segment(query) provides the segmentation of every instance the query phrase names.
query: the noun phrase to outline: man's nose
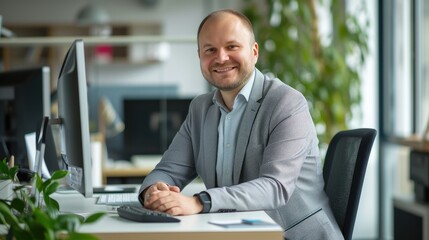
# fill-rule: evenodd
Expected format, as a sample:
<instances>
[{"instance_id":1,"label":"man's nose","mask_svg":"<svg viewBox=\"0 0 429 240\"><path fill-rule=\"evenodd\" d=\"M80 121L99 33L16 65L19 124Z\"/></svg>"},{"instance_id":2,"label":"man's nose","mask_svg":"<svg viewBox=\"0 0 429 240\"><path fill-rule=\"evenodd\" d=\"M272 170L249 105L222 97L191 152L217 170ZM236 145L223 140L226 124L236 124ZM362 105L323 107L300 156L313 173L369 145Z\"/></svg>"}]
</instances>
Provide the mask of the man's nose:
<instances>
[{"instance_id":1,"label":"man's nose","mask_svg":"<svg viewBox=\"0 0 429 240\"><path fill-rule=\"evenodd\" d=\"M229 56L227 51L223 49L220 49L218 52L217 57L216 59L218 63L222 63L228 60L229 60Z\"/></svg>"}]
</instances>

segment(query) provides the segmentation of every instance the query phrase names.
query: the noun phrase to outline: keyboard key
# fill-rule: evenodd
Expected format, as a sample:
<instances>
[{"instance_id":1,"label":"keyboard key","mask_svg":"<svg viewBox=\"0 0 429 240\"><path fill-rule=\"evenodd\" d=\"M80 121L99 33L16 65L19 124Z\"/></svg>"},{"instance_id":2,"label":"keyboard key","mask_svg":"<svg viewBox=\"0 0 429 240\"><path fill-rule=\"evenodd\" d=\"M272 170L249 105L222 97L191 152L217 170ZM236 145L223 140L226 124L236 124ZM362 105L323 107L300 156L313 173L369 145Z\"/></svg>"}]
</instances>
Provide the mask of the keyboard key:
<instances>
[{"instance_id":1,"label":"keyboard key","mask_svg":"<svg viewBox=\"0 0 429 240\"><path fill-rule=\"evenodd\" d=\"M110 205L119 206L127 204L139 203L138 198L138 193L112 193L108 194L103 194L99 196L97 200L97 204L102 205Z\"/></svg>"}]
</instances>

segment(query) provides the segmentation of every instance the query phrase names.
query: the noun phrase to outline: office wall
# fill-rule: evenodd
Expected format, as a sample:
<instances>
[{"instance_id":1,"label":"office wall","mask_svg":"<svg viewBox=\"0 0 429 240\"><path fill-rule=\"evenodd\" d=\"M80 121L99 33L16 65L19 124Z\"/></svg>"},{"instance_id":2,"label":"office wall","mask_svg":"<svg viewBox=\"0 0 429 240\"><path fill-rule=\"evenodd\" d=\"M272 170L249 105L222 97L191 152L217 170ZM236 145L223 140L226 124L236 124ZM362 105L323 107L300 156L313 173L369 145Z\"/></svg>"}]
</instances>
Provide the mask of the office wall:
<instances>
[{"instance_id":1,"label":"office wall","mask_svg":"<svg viewBox=\"0 0 429 240\"><path fill-rule=\"evenodd\" d=\"M3 17L3 24L6 28L8 24L67 24L74 23L78 11L88 3L98 3L110 14L112 23L136 23L155 22L161 24L161 31L164 36L195 36L200 20L210 11L217 8L238 6L239 1L182 0L178 1L166 0L159 0L155 6L149 7L144 4L144 0L107 0L97 1L75 0L71 1L63 0L40 0L36 1L26 0L16 0L12 1L0 0L0 13ZM195 41L190 43L170 44L170 53L168 58L160 63L148 65L126 64L119 64L97 65L87 60L87 71L88 79L91 83L112 85L119 84L148 84L152 85L157 84L178 84L179 93L187 96L194 95L207 91L208 87L200 72Z\"/></svg>"}]
</instances>

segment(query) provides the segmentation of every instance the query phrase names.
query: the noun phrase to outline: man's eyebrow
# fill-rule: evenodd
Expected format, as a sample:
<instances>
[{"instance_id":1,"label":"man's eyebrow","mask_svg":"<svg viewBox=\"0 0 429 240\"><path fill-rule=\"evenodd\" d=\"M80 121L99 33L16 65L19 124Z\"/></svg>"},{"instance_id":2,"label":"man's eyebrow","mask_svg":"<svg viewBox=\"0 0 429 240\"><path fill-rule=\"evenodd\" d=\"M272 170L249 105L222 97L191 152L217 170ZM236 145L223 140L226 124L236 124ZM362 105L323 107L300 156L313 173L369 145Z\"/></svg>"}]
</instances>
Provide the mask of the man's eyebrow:
<instances>
[{"instance_id":1,"label":"man's eyebrow","mask_svg":"<svg viewBox=\"0 0 429 240\"><path fill-rule=\"evenodd\" d=\"M239 42L235 40L230 40L232 41L228 41L227 44L241 44Z\"/></svg>"},{"instance_id":2,"label":"man's eyebrow","mask_svg":"<svg viewBox=\"0 0 429 240\"><path fill-rule=\"evenodd\" d=\"M240 42L239 42L235 40L231 40L229 41L228 41L224 44L227 45L234 44L241 45ZM203 44L202 47L203 48L213 47L213 44L207 43L205 44Z\"/></svg>"},{"instance_id":3,"label":"man's eyebrow","mask_svg":"<svg viewBox=\"0 0 429 240\"><path fill-rule=\"evenodd\" d=\"M205 44L201 46L203 47L201 48L206 48L214 46L211 44Z\"/></svg>"}]
</instances>

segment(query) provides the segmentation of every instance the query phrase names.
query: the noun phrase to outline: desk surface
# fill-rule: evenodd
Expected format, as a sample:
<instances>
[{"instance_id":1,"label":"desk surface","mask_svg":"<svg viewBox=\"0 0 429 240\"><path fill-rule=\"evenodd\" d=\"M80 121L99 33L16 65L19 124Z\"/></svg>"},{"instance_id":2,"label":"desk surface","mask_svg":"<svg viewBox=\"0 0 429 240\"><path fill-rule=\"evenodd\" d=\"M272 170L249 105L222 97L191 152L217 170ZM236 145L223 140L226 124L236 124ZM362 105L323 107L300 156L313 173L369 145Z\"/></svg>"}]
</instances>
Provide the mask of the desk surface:
<instances>
[{"instance_id":1,"label":"desk surface","mask_svg":"<svg viewBox=\"0 0 429 240\"><path fill-rule=\"evenodd\" d=\"M200 214L187 216L179 216L181 223L139 223L120 218L112 207L95 204L96 198L85 198L81 195L74 192L66 192L62 193L56 193L52 196L60 203L61 212L72 212L86 216L91 213L103 211L109 213L104 217L93 224L82 226L81 231L93 234L98 236L102 239L186 239L190 240L197 239L211 240L210 239L234 240L247 239L245 240L260 239L268 240L271 239L283 239L283 231L279 225L235 228L225 228L207 223L210 221L217 221L249 219L258 219L273 222L271 218L263 211L247 212L223 213Z\"/></svg>"}]
</instances>

